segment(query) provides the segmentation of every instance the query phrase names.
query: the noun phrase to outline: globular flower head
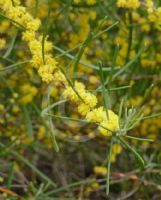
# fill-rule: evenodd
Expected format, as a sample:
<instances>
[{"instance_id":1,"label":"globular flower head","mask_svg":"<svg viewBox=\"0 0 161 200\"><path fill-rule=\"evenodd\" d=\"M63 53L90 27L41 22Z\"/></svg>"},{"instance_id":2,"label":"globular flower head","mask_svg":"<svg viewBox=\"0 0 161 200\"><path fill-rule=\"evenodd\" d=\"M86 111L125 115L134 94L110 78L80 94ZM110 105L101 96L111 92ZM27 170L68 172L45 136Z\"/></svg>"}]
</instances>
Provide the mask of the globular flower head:
<instances>
[{"instance_id":1,"label":"globular flower head","mask_svg":"<svg viewBox=\"0 0 161 200\"><path fill-rule=\"evenodd\" d=\"M108 116L107 120L101 122L99 128L98 128L101 134L105 135L106 136L111 136L113 133L118 131L119 129L119 122L118 115L115 114L112 110L108 110Z\"/></svg>"},{"instance_id":2,"label":"globular flower head","mask_svg":"<svg viewBox=\"0 0 161 200\"><path fill-rule=\"evenodd\" d=\"M91 111L87 113L86 118L88 121L95 122L99 123L106 120L107 118L105 110L104 111L103 107L98 107L100 108L96 108Z\"/></svg>"},{"instance_id":3,"label":"globular flower head","mask_svg":"<svg viewBox=\"0 0 161 200\"><path fill-rule=\"evenodd\" d=\"M53 81L54 80L53 73L54 75L55 66L49 65L41 65L39 69L38 68L38 72L40 76L44 82L49 83Z\"/></svg>"}]
</instances>

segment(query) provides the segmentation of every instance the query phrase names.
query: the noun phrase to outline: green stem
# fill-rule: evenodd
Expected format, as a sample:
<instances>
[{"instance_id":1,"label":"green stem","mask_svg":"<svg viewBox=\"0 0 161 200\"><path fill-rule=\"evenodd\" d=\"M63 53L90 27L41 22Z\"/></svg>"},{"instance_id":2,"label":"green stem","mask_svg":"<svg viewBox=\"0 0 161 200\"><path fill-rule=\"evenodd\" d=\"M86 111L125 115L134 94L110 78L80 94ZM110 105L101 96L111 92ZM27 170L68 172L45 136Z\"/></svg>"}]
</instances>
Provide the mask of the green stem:
<instances>
[{"instance_id":1,"label":"green stem","mask_svg":"<svg viewBox=\"0 0 161 200\"><path fill-rule=\"evenodd\" d=\"M26 30L26 28L22 25L14 20L13 20L10 18L1 13L0 12L0 16L4 18L5 19L6 19L19 26L19 28L23 29L21 30Z\"/></svg>"},{"instance_id":2,"label":"green stem","mask_svg":"<svg viewBox=\"0 0 161 200\"><path fill-rule=\"evenodd\" d=\"M140 141L154 142L154 140L153 139L143 138L136 137L132 136L126 135L125 136L130 139L134 139Z\"/></svg>"},{"instance_id":3,"label":"green stem","mask_svg":"<svg viewBox=\"0 0 161 200\"><path fill-rule=\"evenodd\" d=\"M114 140L114 137L112 137L111 140L109 153L108 157L107 170L106 185L106 194L108 195L109 194L110 184L110 172L111 162L112 148Z\"/></svg>"},{"instance_id":4,"label":"green stem","mask_svg":"<svg viewBox=\"0 0 161 200\"><path fill-rule=\"evenodd\" d=\"M20 62L16 63L13 64L8 66L1 69L0 68L0 72L3 71L5 71L10 70L19 66L23 64L25 64L31 62L27 60L27 61Z\"/></svg>"}]
</instances>

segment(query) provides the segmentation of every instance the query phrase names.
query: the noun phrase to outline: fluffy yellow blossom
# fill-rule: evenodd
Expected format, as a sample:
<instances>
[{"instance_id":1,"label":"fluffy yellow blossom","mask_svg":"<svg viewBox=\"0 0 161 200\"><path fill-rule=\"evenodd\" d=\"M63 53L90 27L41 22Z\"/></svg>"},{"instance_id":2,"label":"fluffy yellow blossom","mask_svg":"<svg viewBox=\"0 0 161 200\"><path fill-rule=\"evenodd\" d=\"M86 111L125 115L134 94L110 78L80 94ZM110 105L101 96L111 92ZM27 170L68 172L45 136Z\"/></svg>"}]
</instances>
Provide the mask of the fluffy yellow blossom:
<instances>
[{"instance_id":1,"label":"fluffy yellow blossom","mask_svg":"<svg viewBox=\"0 0 161 200\"><path fill-rule=\"evenodd\" d=\"M104 120L105 121L100 122L100 125L98 129L99 129L100 133L106 136L111 136L113 133L118 131L119 129L119 122L118 115L116 115L113 111L109 110L108 111L108 119Z\"/></svg>"},{"instance_id":2,"label":"fluffy yellow blossom","mask_svg":"<svg viewBox=\"0 0 161 200\"><path fill-rule=\"evenodd\" d=\"M8 17L12 19L21 25L25 26L27 25L27 21L28 23L32 18L30 15L26 14L26 8L22 6L10 6L10 8L9 6L7 10L6 10Z\"/></svg>"},{"instance_id":3,"label":"fluffy yellow blossom","mask_svg":"<svg viewBox=\"0 0 161 200\"><path fill-rule=\"evenodd\" d=\"M37 41L36 39L29 42L29 47L32 54L36 54L41 52L42 54L42 38L39 38ZM44 49L44 53L45 53L49 52L52 48L52 44L50 42L46 41L45 40Z\"/></svg>"},{"instance_id":4,"label":"fluffy yellow blossom","mask_svg":"<svg viewBox=\"0 0 161 200\"><path fill-rule=\"evenodd\" d=\"M96 108L91 111L87 113L86 118L88 121L94 122L98 122L98 123L106 120L107 118L106 113L103 108L104 107L98 107L100 108Z\"/></svg>"},{"instance_id":5,"label":"fluffy yellow blossom","mask_svg":"<svg viewBox=\"0 0 161 200\"><path fill-rule=\"evenodd\" d=\"M107 116L106 111L102 108L104 107L98 107L100 108L96 108L87 113L86 118L88 121L93 122L100 123L99 129L102 134L107 136L111 136L113 132L115 132L119 130L119 122L118 117L113 111L109 110L108 111L108 119Z\"/></svg>"},{"instance_id":6,"label":"fluffy yellow blossom","mask_svg":"<svg viewBox=\"0 0 161 200\"><path fill-rule=\"evenodd\" d=\"M39 19L35 19L27 12L26 8L22 6L18 6L19 4L20 3L16 3L17 6L13 6L11 1L6 1L0 0L0 4L3 10L4 10L8 17L19 23L21 25L25 27L26 29L23 34L22 37L24 41L28 42L28 45L31 52L32 56L31 64L38 69L38 72L43 81L49 83L54 80L54 73L56 68L56 64L57 64L55 60L48 52L52 50L52 46L51 42L47 42L47 37L44 42L44 55L42 55L42 41L43 37L40 35L37 39L36 35L36 31L40 28L41 23ZM44 64L44 60L48 62ZM1 4L5 3L4 4L4 5Z\"/></svg>"},{"instance_id":7,"label":"fluffy yellow blossom","mask_svg":"<svg viewBox=\"0 0 161 200\"><path fill-rule=\"evenodd\" d=\"M95 166L94 168L94 172L97 176L98 175L106 176L107 172L107 167L101 166Z\"/></svg>"},{"instance_id":8,"label":"fluffy yellow blossom","mask_svg":"<svg viewBox=\"0 0 161 200\"><path fill-rule=\"evenodd\" d=\"M86 116L87 114L90 110L90 109L89 105L87 105L83 103L81 103L78 107L78 111L82 116Z\"/></svg>"},{"instance_id":9,"label":"fluffy yellow blossom","mask_svg":"<svg viewBox=\"0 0 161 200\"><path fill-rule=\"evenodd\" d=\"M88 92L86 92L84 84L81 83L76 81L74 86L75 92L71 86L68 86L65 90L63 94L65 95L63 96L71 100L76 103L81 103L79 102L86 104L84 105L88 105L91 108L95 107L97 103L97 99L96 96ZM79 97L78 95L79 93Z\"/></svg>"},{"instance_id":10,"label":"fluffy yellow blossom","mask_svg":"<svg viewBox=\"0 0 161 200\"><path fill-rule=\"evenodd\" d=\"M24 31L26 32L22 33L22 39L27 42L31 41L35 39L35 32L33 31Z\"/></svg>"},{"instance_id":11,"label":"fluffy yellow blossom","mask_svg":"<svg viewBox=\"0 0 161 200\"><path fill-rule=\"evenodd\" d=\"M67 88L64 92L64 97L71 100L76 103L79 104L78 108L78 112L83 116L87 115L86 116L86 119L91 122L95 122L100 123L99 129L102 134L108 136L112 135L112 133L118 131L119 129L119 124L118 117L115 113L110 110L108 110L108 117L107 119L106 112L102 107L101 107L93 109L90 109L95 107L97 103L96 97L94 95L85 92L85 88L83 84L78 82L76 82L75 85L75 89L83 100L85 101L85 103L81 102L80 104L80 100L81 101L79 97L73 89L69 85Z\"/></svg>"},{"instance_id":12,"label":"fluffy yellow blossom","mask_svg":"<svg viewBox=\"0 0 161 200\"><path fill-rule=\"evenodd\" d=\"M64 97L69 99L73 101L74 103L78 103L80 99L76 92L73 90L71 86L67 86L63 93L63 95ZM76 81L75 84L74 88L75 88L76 91L80 93L81 92L85 90L85 86L83 84Z\"/></svg>"},{"instance_id":13,"label":"fluffy yellow blossom","mask_svg":"<svg viewBox=\"0 0 161 200\"><path fill-rule=\"evenodd\" d=\"M43 66L43 62L42 53L36 53L38 54L34 54L31 60L32 61L30 61L32 66L38 69L42 64ZM45 59L46 61L46 56Z\"/></svg>"},{"instance_id":14,"label":"fluffy yellow blossom","mask_svg":"<svg viewBox=\"0 0 161 200\"><path fill-rule=\"evenodd\" d=\"M90 108L91 108L95 107L97 103L97 99L95 95L91 93L87 92L86 91L83 95L82 93L82 97L85 103L86 104L90 106Z\"/></svg>"},{"instance_id":15,"label":"fluffy yellow blossom","mask_svg":"<svg viewBox=\"0 0 161 200\"><path fill-rule=\"evenodd\" d=\"M46 65L41 65L38 70L38 72L40 76L42 79L42 81L49 83L53 81L54 81L54 76L53 78L54 71L56 67L52 65L48 65L44 64Z\"/></svg>"},{"instance_id":16,"label":"fluffy yellow blossom","mask_svg":"<svg viewBox=\"0 0 161 200\"><path fill-rule=\"evenodd\" d=\"M54 73L53 77L54 75L54 82L52 82L56 85L59 85L64 84L62 85L67 85L68 83L63 73L59 70L58 70Z\"/></svg>"},{"instance_id":17,"label":"fluffy yellow blossom","mask_svg":"<svg viewBox=\"0 0 161 200\"><path fill-rule=\"evenodd\" d=\"M117 3L118 8L119 7L131 9L137 9L140 5L140 4L139 0L118 0Z\"/></svg>"},{"instance_id":18,"label":"fluffy yellow blossom","mask_svg":"<svg viewBox=\"0 0 161 200\"><path fill-rule=\"evenodd\" d=\"M37 31L39 28L41 24L41 21L39 19L35 19L27 23L27 28L26 26L27 30Z\"/></svg>"}]
</instances>

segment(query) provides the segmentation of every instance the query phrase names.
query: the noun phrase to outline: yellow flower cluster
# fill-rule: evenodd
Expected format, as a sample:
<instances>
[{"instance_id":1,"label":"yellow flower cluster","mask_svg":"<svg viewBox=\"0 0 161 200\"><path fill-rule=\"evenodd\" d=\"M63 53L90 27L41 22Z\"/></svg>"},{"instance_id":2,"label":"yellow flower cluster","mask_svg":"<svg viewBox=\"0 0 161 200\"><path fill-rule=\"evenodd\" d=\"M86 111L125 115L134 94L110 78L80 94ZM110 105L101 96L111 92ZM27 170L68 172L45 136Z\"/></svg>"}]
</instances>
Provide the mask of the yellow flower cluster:
<instances>
[{"instance_id":1,"label":"yellow flower cluster","mask_svg":"<svg viewBox=\"0 0 161 200\"><path fill-rule=\"evenodd\" d=\"M97 99L96 96L90 93L85 90L85 86L81 83L76 81L74 86L75 92L71 86L69 86L65 89L63 95L64 93L64 97L69 99L78 105L78 112L83 116L87 115L87 114L91 109L95 107L97 103Z\"/></svg>"},{"instance_id":2,"label":"yellow flower cluster","mask_svg":"<svg viewBox=\"0 0 161 200\"><path fill-rule=\"evenodd\" d=\"M140 4L139 0L118 0L117 3L118 8L119 7L131 9L137 9L140 5Z\"/></svg>"},{"instance_id":3,"label":"yellow flower cluster","mask_svg":"<svg viewBox=\"0 0 161 200\"><path fill-rule=\"evenodd\" d=\"M119 121L118 116L111 110L106 111L109 112L108 113L108 117L106 112L103 108L104 107L100 107L98 108L97 108L87 113L89 114L86 115L86 119L90 121L95 122L100 124L99 129L99 130L103 135L110 136L112 135L112 132L117 132L119 129Z\"/></svg>"},{"instance_id":4,"label":"yellow flower cluster","mask_svg":"<svg viewBox=\"0 0 161 200\"><path fill-rule=\"evenodd\" d=\"M103 135L107 136L111 136L113 133L118 131L119 129L119 121L118 117L113 111L109 110L108 111L108 118L104 121L103 121L100 123L99 130Z\"/></svg>"},{"instance_id":5,"label":"yellow flower cluster","mask_svg":"<svg viewBox=\"0 0 161 200\"><path fill-rule=\"evenodd\" d=\"M108 117L106 113L106 112L103 108L103 107L96 108L94 109L97 103L97 99L94 95L90 93L85 91L85 87L82 83L76 82L73 91L73 88L69 86L66 88L63 94L65 98L70 99L70 100L78 105L78 111L83 117L84 115L86 119L91 122L98 123L100 124L99 128L98 128L101 133L106 136L111 136L113 132L115 132L119 130L119 122L118 117L113 111L109 110L108 111ZM78 95L79 93L79 97Z\"/></svg>"},{"instance_id":6,"label":"yellow flower cluster","mask_svg":"<svg viewBox=\"0 0 161 200\"><path fill-rule=\"evenodd\" d=\"M85 90L85 86L81 83L76 81L74 85L74 89L69 85L64 75L57 66L57 63L50 52L52 48L52 44L45 39L43 45L43 36L36 33L40 27L41 23L39 19L34 19L27 11L25 7L19 5L19 0L15 1L14 6L11 0L0 0L0 6L8 17L15 21L25 28L25 30L22 37L24 41L28 44L30 51L32 55L31 63L33 67L37 69L38 73L44 82L48 83L53 82L58 85L63 84L65 87L64 94L63 92L64 97L70 100L75 103L78 107L78 112L88 120L92 122L99 122L100 124L99 128L100 132L104 135L110 136L114 132L115 132L119 129L118 116L108 109L108 119L105 112L102 107L100 108L94 109L97 103L97 99L96 96L90 93ZM34 88L27 87L30 91L32 97L37 93L32 89ZM28 99L31 100L31 98ZM43 48L44 45L44 50Z\"/></svg>"},{"instance_id":7,"label":"yellow flower cluster","mask_svg":"<svg viewBox=\"0 0 161 200\"><path fill-rule=\"evenodd\" d=\"M23 40L27 42L32 55L32 59L31 62L32 66L37 68L39 74L43 81L49 83L55 81L57 83L65 81L65 79L63 75L59 70L57 67L57 63L53 57L52 56L50 52L52 48L52 44L45 39L44 44L44 56L43 53L42 45L43 41L43 36L37 36L36 33L40 27L41 23L39 19L35 19L28 13L26 8L22 6L19 6L19 1L14 1L14 5L13 5L11 0L3 1L5 0L0 0L0 5L3 10L8 17L15 21L22 26L25 27L25 31L22 36Z\"/></svg>"}]
</instances>

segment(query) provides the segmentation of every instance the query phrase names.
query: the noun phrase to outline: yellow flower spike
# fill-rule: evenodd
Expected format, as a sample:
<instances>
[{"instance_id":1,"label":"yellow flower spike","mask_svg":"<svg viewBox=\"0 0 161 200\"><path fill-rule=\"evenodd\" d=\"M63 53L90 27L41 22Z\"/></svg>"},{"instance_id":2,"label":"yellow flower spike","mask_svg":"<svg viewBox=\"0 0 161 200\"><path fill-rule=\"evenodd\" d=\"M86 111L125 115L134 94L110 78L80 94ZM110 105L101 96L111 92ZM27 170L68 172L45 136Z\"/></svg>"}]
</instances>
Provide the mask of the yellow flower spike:
<instances>
[{"instance_id":1,"label":"yellow flower spike","mask_svg":"<svg viewBox=\"0 0 161 200\"><path fill-rule=\"evenodd\" d=\"M79 98L81 97L84 101L85 104L90 105L90 107L94 107L97 103L97 99L96 99L95 95L94 95L90 93L86 92L84 84L77 81L76 80L74 87L75 91L73 90L71 86L66 87L66 89L65 89L63 94L65 95L63 96L69 99L70 99L76 103L82 102L83 101ZM80 97L76 94L78 93L80 96Z\"/></svg>"},{"instance_id":2,"label":"yellow flower spike","mask_svg":"<svg viewBox=\"0 0 161 200\"><path fill-rule=\"evenodd\" d=\"M96 96L88 92L86 92L84 84L81 83L76 81L75 84L74 89L75 87L75 92L71 86L66 87L66 88L63 94L65 98L69 99L76 103L78 106L78 112L83 116L85 116L90 110L96 106L97 102L97 100ZM78 95L79 93L79 97Z\"/></svg>"},{"instance_id":3,"label":"yellow flower spike","mask_svg":"<svg viewBox=\"0 0 161 200\"><path fill-rule=\"evenodd\" d=\"M74 90L68 83L64 75L57 66L57 63L50 53L52 49L52 43L47 41L45 38L44 45L44 55L42 55L42 36L37 37L36 31L38 30L41 23L38 19L35 19L28 13L26 8L22 6L18 6L17 7L18 3L13 6L11 1L7 0L0 0L0 5L2 9L6 15L25 27L26 29L23 35L23 40L27 42L32 55L31 63L38 71L38 73L44 82L48 83L52 82L57 85L63 84L65 88L63 93L64 97L68 99L77 104L78 108L78 112L83 116L84 116L88 119L91 119L92 122L96 122L100 123L99 129L102 134L108 136L112 135L112 133L119 130L118 116L110 110L108 110L108 118L106 118L105 112L102 108L94 109L97 104L97 100L96 96L91 93L86 91L84 84L76 81L74 86ZM84 14L79 22L79 26L82 28L78 36L74 35L76 44L83 41L86 37L89 31L90 27L88 23L89 17L88 15ZM35 89L30 86L24 86L26 87L25 91L23 87L23 89L26 93L21 100L24 104L30 102L37 92ZM136 5L137 1L131 0L131 7L135 8L140 5ZM123 52L124 54L126 50L126 46L124 44ZM92 3L96 1L91 0L87 3ZM71 45L73 46L73 40ZM94 118L94 114L96 115Z\"/></svg>"}]
</instances>

